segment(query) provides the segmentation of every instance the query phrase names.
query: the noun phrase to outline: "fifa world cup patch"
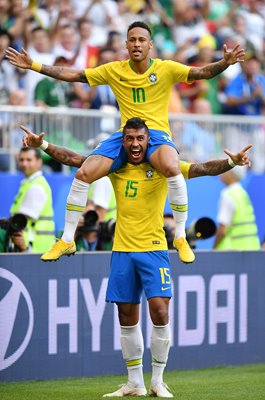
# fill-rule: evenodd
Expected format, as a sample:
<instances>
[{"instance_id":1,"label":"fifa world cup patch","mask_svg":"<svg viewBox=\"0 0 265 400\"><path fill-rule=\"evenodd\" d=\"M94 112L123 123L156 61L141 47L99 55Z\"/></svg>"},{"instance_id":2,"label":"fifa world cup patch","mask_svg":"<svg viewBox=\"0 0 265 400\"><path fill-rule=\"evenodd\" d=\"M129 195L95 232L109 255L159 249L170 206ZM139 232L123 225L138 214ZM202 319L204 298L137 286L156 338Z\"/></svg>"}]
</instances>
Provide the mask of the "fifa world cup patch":
<instances>
[{"instance_id":1,"label":"fifa world cup patch","mask_svg":"<svg viewBox=\"0 0 265 400\"><path fill-rule=\"evenodd\" d=\"M146 173L146 177L148 178L152 178L153 176L153 171L151 170L147 170Z\"/></svg>"},{"instance_id":2,"label":"fifa world cup patch","mask_svg":"<svg viewBox=\"0 0 265 400\"><path fill-rule=\"evenodd\" d=\"M149 81L152 83L156 83L157 82L157 78L156 73L151 73L149 76Z\"/></svg>"}]
</instances>

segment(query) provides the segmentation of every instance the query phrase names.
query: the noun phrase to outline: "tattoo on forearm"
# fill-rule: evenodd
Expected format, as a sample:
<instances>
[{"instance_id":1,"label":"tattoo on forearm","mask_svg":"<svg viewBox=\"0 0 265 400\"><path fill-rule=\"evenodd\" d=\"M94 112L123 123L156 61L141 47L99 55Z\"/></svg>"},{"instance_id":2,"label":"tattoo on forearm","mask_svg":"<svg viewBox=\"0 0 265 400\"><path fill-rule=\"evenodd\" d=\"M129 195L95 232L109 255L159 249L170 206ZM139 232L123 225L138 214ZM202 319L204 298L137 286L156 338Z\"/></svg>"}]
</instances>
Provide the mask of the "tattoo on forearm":
<instances>
[{"instance_id":1,"label":"tattoo on forearm","mask_svg":"<svg viewBox=\"0 0 265 400\"><path fill-rule=\"evenodd\" d=\"M66 67L56 66L51 66L43 65L42 63L41 73L48 76L53 78L70 82L80 82L87 83L87 81L84 70L77 70Z\"/></svg>"},{"instance_id":2,"label":"tattoo on forearm","mask_svg":"<svg viewBox=\"0 0 265 400\"><path fill-rule=\"evenodd\" d=\"M225 159L221 160L215 160L199 164L192 164L190 168L189 175L190 179L191 178L202 176L215 176L226 172L230 170L232 168L231 167L228 163L228 159Z\"/></svg>"},{"instance_id":3,"label":"tattoo on forearm","mask_svg":"<svg viewBox=\"0 0 265 400\"><path fill-rule=\"evenodd\" d=\"M221 73L222 72L227 69L228 65L224 62L224 60L217 61L219 62L209 64L203 67L193 67L190 69L189 76L189 80L209 79L214 77Z\"/></svg>"},{"instance_id":4,"label":"tattoo on forearm","mask_svg":"<svg viewBox=\"0 0 265 400\"><path fill-rule=\"evenodd\" d=\"M76 153L74 153L66 148L53 145L49 144L49 146L46 150L47 155L48 154L57 161L65 165L77 167L80 167L85 160L87 158Z\"/></svg>"},{"instance_id":5,"label":"tattoo on forearm","mask_svg":"<svg viewBox=\"0 0 265 400\"><path fill-rule=\"evenodd\" d=\"M43 65L42 63L42 66L41 73L48 76L52 77L56 79L60 77L61 73L64 71L64 67L55 66L51 66Z\"/></svg>"}]
</instances>

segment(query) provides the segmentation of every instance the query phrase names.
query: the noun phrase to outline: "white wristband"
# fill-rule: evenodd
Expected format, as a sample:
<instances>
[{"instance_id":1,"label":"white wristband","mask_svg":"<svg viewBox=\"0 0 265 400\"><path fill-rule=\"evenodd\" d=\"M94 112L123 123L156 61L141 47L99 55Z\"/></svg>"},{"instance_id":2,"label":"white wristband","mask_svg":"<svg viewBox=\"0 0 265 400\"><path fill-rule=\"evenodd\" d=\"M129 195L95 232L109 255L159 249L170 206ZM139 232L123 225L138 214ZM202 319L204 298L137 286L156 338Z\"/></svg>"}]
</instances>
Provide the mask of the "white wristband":
<instances>
[{"instance_id":1,"label":"white wristband","mask_svg":"<svg viewBox=\"0 0 265 400\"><path fill-rule=\"evenodd\" d=\"M236 166L237 164L236 165L230 157L228 159L228 163L232 168Z\"/></svg>"},{"instance_id":2,"label":"white wristband","mask_svg":"<svg viewBox=\"0 0 265 400\"><path fill-rule=\"evenodd\" d=\"M42 144L39 146L40 149L45 151L47 148L49 144L47 141L43 140Z\"/></svg>"}]
</instances>

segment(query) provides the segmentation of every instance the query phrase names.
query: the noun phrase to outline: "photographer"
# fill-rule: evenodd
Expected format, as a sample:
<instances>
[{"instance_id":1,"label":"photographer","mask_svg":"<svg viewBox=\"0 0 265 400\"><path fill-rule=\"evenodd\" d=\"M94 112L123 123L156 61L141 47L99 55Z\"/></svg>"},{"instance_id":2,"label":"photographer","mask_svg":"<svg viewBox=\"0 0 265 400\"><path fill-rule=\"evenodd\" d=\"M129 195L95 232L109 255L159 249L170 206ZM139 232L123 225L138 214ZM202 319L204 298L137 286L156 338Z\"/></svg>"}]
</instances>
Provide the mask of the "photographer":
<instances>
[{"instance_id":1,"label":"photographer","mask_svg":"<svg viewBox=\"0 0 265 400\"><path fill-rule=\"evenodd\" d=\"M24 252L28 249L23 235L23 230L27 224L27 220L25 216L21 214L16 214L8 219L0 219L0 253L11 252Z\"/></svg>"},{"instance_id":2,"label":"photographer","mask_svg":"<svg viewBox=\"0 0 265 400\"><path fill-rule=\"evenodd\" d=\"M40 151L39 149L27 147L21 149L18 155L18 166L25 176L25 179L23 179L10 211L12 216L19 213L27 217L27 225L23 234L27 249L30 253L40 253L46 251L54 242L54 228L52 200L52 194L51 189L41 170L42 166L42 161Z\"/></svg>"},{"instance_id":3,"label":"photographer","mask_svg":"<svg viewBox=\"0 0 265 400\"><path fill-rule=\"evenodd\" d=\"M89 251L110 250L112 247L114 230L115 226L115 220L111 219L107 221L99 222L99 218L98 213L94 210L88 210L83 216L78 227L76 232L75 239L76 247L77 251Z\"/></svg>"}]
</instances>

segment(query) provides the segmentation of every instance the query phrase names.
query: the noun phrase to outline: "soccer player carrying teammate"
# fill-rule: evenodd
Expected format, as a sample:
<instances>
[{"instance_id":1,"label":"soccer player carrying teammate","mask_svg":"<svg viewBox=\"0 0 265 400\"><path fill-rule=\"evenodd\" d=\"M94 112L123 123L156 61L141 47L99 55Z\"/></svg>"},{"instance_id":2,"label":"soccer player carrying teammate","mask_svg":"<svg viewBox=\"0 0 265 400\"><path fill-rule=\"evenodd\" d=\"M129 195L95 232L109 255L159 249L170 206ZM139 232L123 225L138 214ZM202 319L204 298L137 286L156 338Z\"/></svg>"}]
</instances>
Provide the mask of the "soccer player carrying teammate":
<instances>
[{"instance_id":1,"label":"soccer player carrying teammate","mask_svg":"<svg viewBox=\"0 0 265 400\"><path fill-rule=\"evenodd\" d=\"M27 52L23 48L21 53L11 48L6 49L6 56L12 65L26 69L31 69L54 78L71 82L85 82L92 86L108 84L112 89L119 104L121 115L121 129L100 145L85 161L77 172L67 199L65 227L62 239L53 245L52 249L40 257L45 261L58 259L61 255L75 253L75 244L73 240L79 218L85 207L88 188L90 183L114 171L122 165L126 159L121 142L122 130L127 120L136 115L145 120L150 132L150 139L147 151L147 159L155 169L167 178L169 202L171 206L176 225L174 246L178 251L181 261L188 263L193 262L195 257L185 238L185 227L188 205L186 183L180 171L177 148L171 139L168 118L168 107L171 88L177 82L190 82L201 79L209 79L219 74L231 65L244 60L244 50L238 45L228 52L225 44L223 60L200 67L190 67L171 61L150 58L150 51L153 45L150 28L144 22L136 21L128 27L126 45L129 55L129 60L113 62L102 65L94 69L78 70L65 67L51 66L46 66L32 60Z\"/></svg>"},{"instance_id":2,"label":"soccer player carrying teammate","mask_svg":"<svg viewBox=\"0 0 265 400\"><path fill-rule=\"evenodd\" d=\"M139 305L143 290L148 301L150 315L153 325L151 337L152 375L149 393L154 396L165 398L173 397L163 380L163 373L166 366L170 346L171 334L168 312L169 302L172 295L171 289L170 266L165 235L163 228L163 217L164 205L167 193L167 182L163 175L150 166L145 160L149 137L148 129L144 121L138 118L129 119L123 129L123 146L128 156L129 163L109 175L114 188L117 202L117 215L111 264L106 300L117 304L120 324L122 354L128 370L128 382L113 393L107 393L105 397L145 396L147 392L145 387L143 375L142 360L144 350L143 339L139 321ZM231 159L215 160L200 164L181 163L181 171L186 178L223 173L232 168L231 164L245 165L249 163L247 151L252 145L248 145L240 152L235 154L225 151ZM65 164L79 167L84 163L86 158L68 149L59 147L43 141L44 133L36 136L26 128L22 127L26 134L23 139L24 145L38 147L45 145L46 152L57 160Z\"/></svg>"}]
</instances>

